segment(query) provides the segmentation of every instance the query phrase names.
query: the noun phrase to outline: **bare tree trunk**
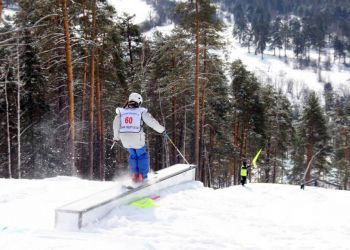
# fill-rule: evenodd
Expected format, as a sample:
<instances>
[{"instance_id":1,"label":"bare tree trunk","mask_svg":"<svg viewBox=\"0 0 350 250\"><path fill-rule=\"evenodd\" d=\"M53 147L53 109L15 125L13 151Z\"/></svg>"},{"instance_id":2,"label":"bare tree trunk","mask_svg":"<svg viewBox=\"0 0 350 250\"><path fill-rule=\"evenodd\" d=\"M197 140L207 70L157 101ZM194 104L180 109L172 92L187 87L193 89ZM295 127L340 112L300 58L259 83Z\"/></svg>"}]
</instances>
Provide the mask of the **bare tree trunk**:
<instances>
[{"instance_id":1,"label":"bare tree trunk","mask_svg":"<svg viewBox=\"0 0 350 250\"><path fill-rule=\"evenodd\" d=\"M245 149L246 127L246 123L244 117L241 126L239 133L240 133L240 138L238 139L240 143L239 144L239 148L240 152L239 157L239 162L237 170L237 180L239 184L240 174L240 170L241 162L244 157L246 157Z\"/></svg>"},{"instance_id":2,"label":"bare tree trunk","mask_svg":"<svg viewBox=\"0 0 350 250\"><path fill-rule=\"evenodd\" d=\"M3 6L3 2L4 1L0 0L0 24L2 21L2 14Z\"/></svg>"},{"instance_id":3,"label":"bare tree trunk","mask_svg":"<svg viewBox=\"0 0 350 250\"><path fill-rule=\"evenodd\" d=\"M309 153L309 149L308 147L307 158L307 164L301 183L303 189L304 184L310 179L311 168L312 162L314 159L324 148L322 148L317 152L313 155L312 156L313 150L313 148L311 148L311 150ZM311 153L310 157L309 157L310 152L312 152ZM310 144L307 146L310 147ZM309 177L306 176L309 175ZM313 147L313 143L312 146Z\"/></svg>"},{"instance_id":4,"label":"bare tree trunk","mask_svg":"<svg viewBox=\"0 0 350 250\"><path fill-rule=\"evenodd\" d=\"M72 175L76 175L75 158L75 134L74 111L74 97L73 74L71 54L70 35L67 8L67 0L62 0L63 4L62 9L63 7L64 24L65 44L66 60L67 82L68 97L69 107L68 115L69 123L69 131L70 145L71 163L71 167Z\"/></svg>"},{"instance_id":5,"label":"bare tree trunk","mask_svg":"<svg viewBox=\"0 0 350 250\"><path fill-rule=\"evenodd\" d=\"M284 55L285 59L287 56L286 52L287 46L285 42L284 47Z\"/></svg>"},{"instance_id":6,"label":"bare tree trunk","mask_svg":"<svg viewBox=\"0 0 350 250\"><path fill-rule=\"evenodd\" d=\"M17 43L16 49L17 69L17 136L18 142L17 149L18 147L17 169L18 173L18 177L20 180L22 176L21 173L21 125L21 88L20 69L20 64L19 45L19 30L17 33L17 39L16 43Z\"/></svg>"},{"instance_id":7,"label":"bare tree trunk","mask_svg":"<svg viewBox=\"0 0 350 250\"><path fill-rule=\"evenodd\" d=\"M266 147L266 165L264 173L265 171L265 180L263 181L267 182L270 182L271 163L272 162L271 155L272 155L271 150L272 152L271 147L271 139L269 138L266 144L267 144Z\"/></svg>"},{"instance_id":8,"label":"bare tree trunk","mask_svg":"<svg viewBox=\"0 0 350 250\"><path fill-rule=\"evenodd\" d=\"M248 133L250 128L249 127L249 123L247 122L245 122L243 129L243 139L242 144L243 142L242 150L243 148L243 153L242 153L244 157L247 157L247 153L248 141Z\"/></svg>"},{"instance_id":9,"label":"bare tree trunk","mask_svg":"<svg viewBox=\"0 0 350 250\"><path fill-rule=\"evenodd\" d=\"M205 158L203 154L204 149L205 145L204 136L205 116L205 105L206 85L206 79L202 79L201 100L201 114L200 127L199 148L200 152L199 153L199 162L200 168L202 171L200 178L202 178L200 180L204 181L205 179ZM204 34L204 51L203 75L206 76L207 64L207 48L206 34Z\"/></svg>"},{"instance_id":10,"label":"bare tree trunk","mask_svg":"<svg viewBox=\"0 0 350 250\"><path fill-rule=\"evenodd\" d=\"M103 110L103 82L101 78L99 76L100 93L100 106L101 124L101 135L100 142L101 140L100 147L100 159L101 163L100 163L102 167L101 168L101 174L102 178L101 178L104 182L105 178L105 137L104 119ZM100 76L100 71L99 73L98 71L99 75ZM100 60L103 61L103 59Z\"/></svg>"},{"instance_id":11,"label":"bare tree trunk","mask_svg":"<svg viewBox=\"0 0 350 250\"><path fill-rule=\"evenodd\" d=\"M321 66L320 64L321 60L321 49L319 46L318 51L318 66L320 69Z\"/></svg>"},{"instance_id":12,"label":"bare tree trunk","mask_svg":"<svg viewBox=\"0 0 350 250\"><path fill-rule=\"evenodd\" d=\"M173 140L175 145L177 145L177 141L176 124L176 111L177 113L176 105L176 86L177 85L173 84L172 91L172 124ZM176 162L176 155L177 153L175 148L173 146L172 151L172 164L175 164ZM173 71L175 71L176 65L176 61L175 54L173 54L172 59L172 65Z\"/></svg>"},{"instance_id":13,"label":"bare tree trunk","mask_svg":"<svg viewBox=\"0 0 350 250\"><path fill-rule=\"evenodd\" d=\"M92 179L93 177L93 165L94 157L93 159L94 151L93 145L94 139L93 131L94 125L94 99L95 77L95 52L96 30L96 0L94 0L93 3L93 20L92 35L92 39L93 45L91 55L91 59L90 86L90 96L89 105L90 109L89 116L89 178Z\"/></svg>"},{"instance_id":14,"label":"bare tree trunk","mask_svg":"<svg viewBox=\"0 0 350 250\"><path fill-rule=\"evenodd\" d=\"M163 138L162 142L164 146L164 150L162 154L163 158L162 162L166 161L165 162L166 167L169 167L170 165L170 158L169 147L167 143L167 139L165 137L161 137ZM166 122L162 107L160 93L158 97L159 103L159 107L161 112L161 116L163 121L164 126L166 127Z\"/></svg>"},{"instance_id":15,"label":"bare tree trunk","mask_svg":"<svg viewBox=\"0 0 350 250\"><path fill-rule=\"evenodd\" d=\"M12 178L12 170L11 157L12 159L11 152L11 140L10 127L9 108L9 104L7 90L7 76L8 72L5 72L5 93L6 111L6 121L7 139L8 157L8 174L9 178Z\"/></svg>"},{"instance_id":16,"label":"bare tree trunk","mask_svg":"<svg viewBox=\"0 0 350 250\"><path fill-rule=\"evenodd\" d=\"M88 61L88 52L87 43L85 43L84 54L85 59L84 60L83 76L82 89L82 98L81 117L80 138L80 140L84 140L85 120L85 116L86 108L85 110L86 100L86 89L87 81ZM87 10L86 1L84 1L84 26L85 40L89 39L88 38L87 32L88 28L88 18L86 14L85 14ZM82 142L80 149L79 169L81 172L85 172L84 169L84 162L82 158L84 154L84 145Z\"/></svg>"},{"instance_id":17,"label":"bare tree trunk","mask_svg":"<svg viewBox=\"0 0 350 250\"><path fill-rule=\"evenodd\" d=\"M185 106L184 115L184 119L183 134L183 154L186 158L186 140L187 132L186 134L187 124L187 111Z\"/></svg>"},{"instance_id":18,"label":"bare tree trunk","mask_svg":"<svg viewBox=\"0 0 350 250\"><path fill-rule=\"evenodd\" d=\"M98 153L99 171L99 176L101 180L103 176L102 171L103 166L101 166L101 156L100 152L101 136L101 108L100 110L101 98L100 94L101 92L100 85L99 72L99 68L100 67L96 66L96 86L95 90L96 98L96 125L97 131L98 149L99 155ZM96 55L96 65L99 65L99 57L97 52Z\"/></svg>"},{"instance_id":19,"label":"bare tree trunk","mask_svg":"<svg viewBox=\"0 0 350 250\"><path fill-rule=\"evenodd\" d=\"M348 184L348 179L350 164L350 154L349 141L348 128L344 128L345 146L344 152L345 164L345 175L343 181L343 186L344 190L347 190Z\"/></svg>"},{"instance_id":20,"label":"bare tree trunk","mask_svg":"<svg viewBox=\"0 0 350 250\"><path fill-rule=\"evenodd\" d=\"M199 73L200 53L199 42L200 38L199 25L199 0L196 0L196 53L195 74L195 88L194 92L195 98L195 113L194 111L195 117L195 162L198 167L197 175L197 179L201 180L200 179L200 175L201 171L199 164Z\"/></svg>"},{"instance_id":21,"label":"bare tree trunk","mask_svg":"<svg viewBox=\"0 0 350 250\"><path fill-rule=\"evenodd\" d=\"M97 67L96 74L96 99L97 125L98 140L99 148L99 172L100 178L101 180L105 180L104 159L104 145L103 138L104 140L103 129L103 125L102 106L101 102L102 96L102 90L99 67ZM100 59L99 55L97 55L96 58L96 64L99 65Z\"/></svg>"},{"instance_id":22,"label":"bare tree trunk","mask_svg":"<svg viewBox=\"0 0 350 250\"><path fill-rule=\"evenodd\" d=\"M130 35L130 18L127 23L127 34L128 46L129 52L130 64L132 68L133 66L133 58L132 47L132 43Z\"/></svg>"},{"instance_id":23,"label":"bare tree trunk","mask_svg":"<svg viewBox=\"0 0 350 250\"><path fill-rule=\"evenodd\" d=\"M239 120L237 118L237 113L236 110L234 114L233 129L233 143L234 147L239 147L238 143L239 131ZM238 177L237 164L236 164L237 162L234 156L233 158L233 175L234 180L233 184L236 185L237 183Z\"/></svg>"},{"instance_id":24,"label":"bare tree trunk","mask_svg":"<svg viewBox=\"0 0 350 250\"><path fill-rule=\"evenodd\" d=\"M104 126L104 121L103 108L102 110L103 103L101 103L101 137L100 142L101 140L100 147L100 157L101 171L100 176L101 174L101 180L105 181L105 174L106 176L105 169L105 143ZM102 81L101 83L101 90L102 88ZM101 101L102 99L102 93L101 95Z\"/></svg>"},{"instance_id":25,"label":"bare tree trunk","mask_svg":"<svg viewBox=\"0 0 350 250\"><path fill-rule=\"evenodd\" d=\"M307 147L307 160L306 164L307 168L306 171L305 182L309 181L310 180L311 172L311 164L310 164L313 157L313 143L309 143Z\"/></svg>"},{"instance_id":26,"label":"bare tree trunk","mask_svg":"<svg viewBox=\"0 0 350 250\"><path fill-rule=\"evenodd\" d=\"M212 159L212 154L214 147L215 142L214 139L214 135L215 131L211 126L209 131L210 135L209 142L208 159L208 187L212 187L212 177L211 170L213 162Z\"/></svg>"},{"instance_id":27,"label":"bare tree trunk","mask_svg":"<svg viewBox=\"0 0 350 250\"><path fill-rule=\"evenodd\" d=\"M276 183L277 169L277 150L275 147L274 152L274 153L275 158L274 156L275 160L274 158L273 168L272 179L272 183Z\"/></svg>"}]
</instances>

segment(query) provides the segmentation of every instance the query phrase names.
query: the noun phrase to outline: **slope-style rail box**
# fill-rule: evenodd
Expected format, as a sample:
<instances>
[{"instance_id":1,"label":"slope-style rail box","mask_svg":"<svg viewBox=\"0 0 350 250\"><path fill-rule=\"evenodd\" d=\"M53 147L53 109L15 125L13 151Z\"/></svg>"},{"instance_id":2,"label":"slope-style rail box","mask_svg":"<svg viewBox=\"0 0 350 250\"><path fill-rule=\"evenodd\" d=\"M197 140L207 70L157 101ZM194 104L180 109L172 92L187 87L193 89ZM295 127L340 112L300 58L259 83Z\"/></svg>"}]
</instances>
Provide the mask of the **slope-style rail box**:
<instances>
[{"instance_id":1,"label":"slope-style rail box","mask_svg":"<svg viewBox=\"0 0 350 250\"><path fill-rule=\"evenodd\" d=\"M111 188L91 195L76 201L70 203L56 209L55 214L55 226L57 229L70 230L78 230L92 222L100 220L114 208L118 206L127 204L138 199L145 197L163 189L169 187L193 180L195 179L195 166L182 164L178 164L173 166L160 170L155 173L154 177L150 179L150 182L137 188L130 190L121 193L120 188Z\"/></svg>"}]
</instances>

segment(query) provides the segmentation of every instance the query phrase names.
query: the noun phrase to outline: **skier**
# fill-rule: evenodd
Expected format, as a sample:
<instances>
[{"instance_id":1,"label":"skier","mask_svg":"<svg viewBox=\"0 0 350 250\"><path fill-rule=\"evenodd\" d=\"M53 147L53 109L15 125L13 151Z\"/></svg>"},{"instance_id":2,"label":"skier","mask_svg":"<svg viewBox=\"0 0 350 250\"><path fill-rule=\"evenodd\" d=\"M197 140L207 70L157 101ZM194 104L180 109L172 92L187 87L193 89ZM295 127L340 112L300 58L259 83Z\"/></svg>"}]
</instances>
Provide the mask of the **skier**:
<instances>
[{"instance_id":1,"label":"skier","mask_svg":"<svg viewBox=\"0 0 350 250\"><path fill-rule=\"evenodd\" d=\"M143 100L141 95L137 93L131 93L123 108L116 108L116 116L113 122L114 137L113 138L114 142L120 140L124 148L128 149L129 155L128 159L132 181L135 182L143 182L147 180L149 168L148 163L148 154L145 143L145 134L143 130L143 123L145 123L157 132L166 136L165 128L158 123L147 110L146 108L141 107Z\"/></svg>"},{"instance_id":2,"label":"skier","mask_svg":"<svg viewBox=\"0 0 350 250\"><path fill-rule=\"evenodd\" d=\"M247 161L243 161L242 166L241 164L240 174L240 178L241 176L240 181L242 186L244 186L246 183L248 172L249 170L250 172L251 167L249 163L249 161L247 165Z\"/></svg>"}]
</instances>

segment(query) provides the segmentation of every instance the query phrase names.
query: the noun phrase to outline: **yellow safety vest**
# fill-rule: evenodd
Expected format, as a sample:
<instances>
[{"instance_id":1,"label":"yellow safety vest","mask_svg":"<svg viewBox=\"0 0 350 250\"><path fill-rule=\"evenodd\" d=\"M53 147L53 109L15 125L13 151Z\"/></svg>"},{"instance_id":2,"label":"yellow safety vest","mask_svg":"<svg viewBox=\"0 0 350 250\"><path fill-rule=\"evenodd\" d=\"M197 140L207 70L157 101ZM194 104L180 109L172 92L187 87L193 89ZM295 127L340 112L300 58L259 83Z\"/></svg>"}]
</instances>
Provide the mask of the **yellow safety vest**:
<instances>
[{"instance_id":1,"label":"yellow safety vest","mask_svg":"<svg viewBox=\"0 0 350 250\"><path fill-rule=\"evenodd\" d=\"M240 174L242 176L247 176L247 166L242 165L241 167Z\"/></svg>"}]
</instances>

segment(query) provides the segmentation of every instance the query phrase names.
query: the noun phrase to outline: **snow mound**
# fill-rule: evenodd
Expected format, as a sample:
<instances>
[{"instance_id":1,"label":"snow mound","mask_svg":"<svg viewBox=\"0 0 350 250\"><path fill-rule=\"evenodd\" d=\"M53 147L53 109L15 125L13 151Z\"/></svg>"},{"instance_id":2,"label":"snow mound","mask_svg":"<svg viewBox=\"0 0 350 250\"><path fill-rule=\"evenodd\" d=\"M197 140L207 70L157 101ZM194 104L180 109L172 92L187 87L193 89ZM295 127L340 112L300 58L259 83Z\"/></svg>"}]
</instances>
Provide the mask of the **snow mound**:
<instances>
[{"instance_id":1,"label":"snow mound","mask_svg":"<svg viewBox=\"0 0 350 250\"><path fill-rule=\"evenodd\" d=\"M204 187L202 183L194 181L169 188L159 192L155 190L153 194L161 196L155 201L157 207L142 209L129 205L117 207L103 219L95 222L79 232L70 233L54 230L54 209L67 202L115 185L115 182L106 182L88 181L75 178L58 177L44 180L10 180L0 179L0 249L20 250L57 249L73 250L78 249L221 249L350 249L350 192L309 187L301 191L299 186L272 184L249 184L245 187L237 186L216 190Z\"/></svg>"}]
</instances>

